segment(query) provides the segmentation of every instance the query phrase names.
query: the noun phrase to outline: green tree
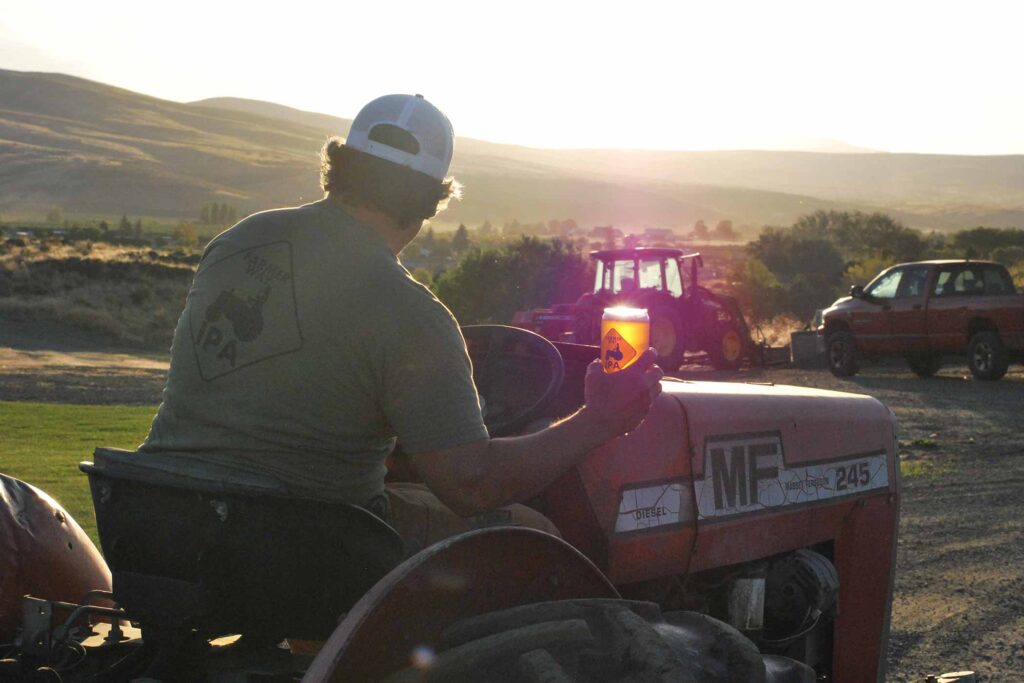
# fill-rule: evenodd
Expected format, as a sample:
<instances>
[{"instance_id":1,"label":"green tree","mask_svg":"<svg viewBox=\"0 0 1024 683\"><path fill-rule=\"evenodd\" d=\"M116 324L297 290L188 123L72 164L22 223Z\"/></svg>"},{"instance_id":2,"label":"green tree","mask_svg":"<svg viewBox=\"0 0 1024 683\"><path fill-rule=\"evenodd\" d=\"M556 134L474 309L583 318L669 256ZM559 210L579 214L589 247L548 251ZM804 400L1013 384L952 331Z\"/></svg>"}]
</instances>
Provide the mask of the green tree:
<instances>
[{"instance_id":1,"label":"green tree","mask_svg":"<svg viewBox=\"0 0 1024 683\"><path fill-rule=\"evenodd\" d=\"M429 288L433 288L433 275L429 269L420 267L421 268L415 268L411 273L414 279L418 281L421 284Z\"/></svg>"},{"instance_id":2,"label":"green tree","mask_svg":"<svg viewBox=\"0 0 1024 683\"><path fill-rule=\"evenodd\" d=\"M510 321L516 311L554 303L574 301L589 288L593 278L592 266L576 249L558 240L548 241L533 237L524 237L512 244L501 248L470 249L455 266L441 275L435 282L435 290L439 298L449 306L463 324Z\"/></svg>"},{"instance_id":3,"label":"green tree","mask_svg":"<svg viewBox=\"0 0 1024 683\"><path fill-rule=\"evenodd\" d=\"M130 236L132 232L132 226L131 222L127 218L126 214L123 214L119 222L118 231L121 235Z\"/></svg>"},{"instance_id":4,"label":"green tree","mask_svg":"<svg viewBox=\"0 0 1024 683\"><path fill-rule=\"evenodd\" d=\"M783 291L780 283L770 270L758 258L749 258L736 263L730 274L730 292L737 299L744 310L749 312L754 320L768 320L781 312L783 301Z\"/></svg>"},{"instance_id":5,"label":"green tree","mask_svg":"<svg viewBox=\"0 0 1024 683\"><path fill-rule=\"evenodd\" d=\"M209 203L204 203L201 208L200 213L200 220L201 224L208 225L212 224L211 213L211 208Z\"/></svg>"},{"instance_id":6,"label":"green tree","mask_svg":"<svg viewBox=\"0 0 1024 683\"><path fill-rule=\"evenodd\" d=\"M136 238L141 238L143 230L142 227L142 223L141 218L137 218L135 222L133 228L133 233Z\"/></svg>"},{"instance_id":7,"label":"green tree","mask_svg":"<svg viewBox=\"0 0 1024 683\"><path fill-rule=\"evenodd\" d=\"M799 239L818 239L831 241L847 259L877 254L900 261L916 260L922 255L926 247L926 241L918 231L907 228L886 214L878 213L867 214L862 212L820 211L800 217L791 228L792 235Z\"/></svg>"},{"instance_id":8,"label":"green tree","mask_svg":"<svg viewBox=\"0 0 1024 683\"><path fill-rule=\"evenodd\" d=\"M972 251L975 255L990 256L995 249L1002 247L1024 246L1024 230L1016 229L1003 229L983 227L977 227L972 229L960 231L953 235L952 243L958 252L965 254Z\"/></svg>"},{"instance_id":9,"label":"green tree","mask_svg":"<svg viewBox=\"0 0 1024 683\"><path fill-rule=\"evenodd\" d=\"M64 217L62 209L58 206L54 205L49 210L46 215L46 222L52 226L60 225Z\"/></svg>"},{"instance_id":10,"label":"green tree","mask_svg":"<svg viewBox=\"0 0 1024 683\"><path fill-rule=\"evenodd\" d=\"M721 240L730 241L737 239L731 220L720 220L714 230L714 237Z\"/></svg>"},{"instance_id":11,"label":"green tree","mask_svg":"<svg viewBox=\"0 0 1024 683\"><path fill-rule=\"evenodd\" d=\"M1020 263L1024 263L1024 246L1010 245L1012 246L1002 246L994 248L990 255L990 259L1000 262L1008 267Z\"/></svg>"},{"instance_id":12,"label":"green tree","mask_svg":"<svg viewBox=\"0 0 1024 683\"><path fill-rule=\"evenodd\" d=\"M700 240L705 240L709 239L710 233L709 229L703 220L699 220L694 224L693 231L694 238Z\"/></svg>"},{"instance_id":13,"label":"green tree","mask_svg":"<svg viewBox=\"0 0 1024 683\"><path fill-rule=\"evenodd\" d=\"M763 306L777 308L776 312L789 311L801 317L809 317L814 310L828 304L842 288L841 284L846 268L846 262L834 243L813 233L809 236L799 236L791 229L766 228L757 240L748 245L748 252L766 267L781 285L781 292L772 295L774 301L766 302Z\"/></svg>"},{"instance_id":14,"label":"green tree","mask_svg":"<svg viewBox=\"0 0 1024 683\"><path fill-rule=\"evenodd\" d=\"M189 222L181 222L173 229L172 236L179 245L191 247L196 245L198 241L198 234L194 225Z\"/></svg>"},{"instance_id":15,"label":"green tree","mask_svg":"<svg viewBox=\"0 0 1024 683\"><path fill-rule=\"evenodd\" d=\"M457 229L452 239L451 245L452 249L455 253L462 253L468 249L470 245L468 230L464 224L460 224Z\"/></svg>"}]
</instances>

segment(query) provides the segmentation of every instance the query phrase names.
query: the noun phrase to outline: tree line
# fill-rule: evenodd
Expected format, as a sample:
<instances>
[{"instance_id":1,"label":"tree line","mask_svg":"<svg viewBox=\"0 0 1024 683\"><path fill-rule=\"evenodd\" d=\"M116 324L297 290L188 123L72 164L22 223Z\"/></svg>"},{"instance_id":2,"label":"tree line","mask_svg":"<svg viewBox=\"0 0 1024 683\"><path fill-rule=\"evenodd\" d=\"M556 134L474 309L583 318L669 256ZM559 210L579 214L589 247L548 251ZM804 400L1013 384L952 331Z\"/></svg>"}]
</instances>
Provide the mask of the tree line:
<instances>
[{"instance_id":1,"label":"tree line","mask_svg":"<svg viewBox=\"0 0 1024 683\"><path fill-rule=\"evenodd\" d=\"M765 319L781 313L790 313L805 319L846 292L851 284L865 284L883 269L900 262L937 258L983 258L1001 261L1016 272L1024 273L1024 230L981 227L959 231L953 234L925 233L908 228L886 214L837 211L819 211L801 217L789 227L765 227L758 238L747 246L748 258L740 263L731 275L733 292L755 319Z\"/></svg>"},{"instance_id":2,"label":"tree line","mask_svg":"<svg viewBox=\"0 0 1024 683\"><path fill-rule=\"evenodd\" d=\"M924 233L907 227L884 213L820 211L803 216L787 227L768 226L744 248L745 254L727 276L729 293L737 297L746 313L754 320L766 320L784 312L808 320L816 309L826 307L855 284L866 284L883 269L900 262L934 258L981 258L997 260L1009 266L1019 287L1024 285L1024 230L977 227L950 234ZM575 300L593 285L593 266L582 250L573 243L558 238L520 237L517 241L489 246L476 245L463 224L452 236L442 238L427 230L417 239L429 245L443 244L459 257L451 268L415 272L417 278L430 286L463 323L509 322L516 311Z\"/></svg>"}]
</instances>

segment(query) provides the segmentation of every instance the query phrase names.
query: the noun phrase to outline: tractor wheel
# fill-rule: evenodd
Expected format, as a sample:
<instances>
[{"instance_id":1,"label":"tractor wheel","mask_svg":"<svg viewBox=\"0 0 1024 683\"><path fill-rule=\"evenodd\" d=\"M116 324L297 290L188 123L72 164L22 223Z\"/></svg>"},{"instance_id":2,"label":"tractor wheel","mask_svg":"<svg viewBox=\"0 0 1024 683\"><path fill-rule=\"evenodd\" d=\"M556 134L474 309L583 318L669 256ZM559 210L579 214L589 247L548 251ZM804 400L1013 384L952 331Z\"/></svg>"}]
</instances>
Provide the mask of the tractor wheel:
<instances>
[{"instance_id":1,"label":"tractor wheel","mask_svg":"<svg viewBox=\"0 0 1024 683\"><path fill-rule=\"evenodd\" d=\"M709 350L710 359L714 368L720 370L735 370L739 368L743 359L743 337L738 327L734 324L729 324L721 328L713 345Z\"/></svg>"},{"instance_id":2,"label":"tractor wheel","mask_svg":"<svg viewBox=\"0 0 1024 683\"><path fill-rule=\"evenodd\" d=\"M1002 378L1008 370L1009 358L1004 346L998 333L993 331L983 331L975 334L970 340L968 347L968 366L974 377L980 380L993 381Z\"/></svg>"},{"instance_id":3,"label":"tractor wheel","mask_svg":"<svg viewBox=\"0 0 1024 683\"><path fill-rule=\"evenodd\" d=\"M942 366L942 360L939 354L927 352L906 355L907 362L911 370L918 376L922 378L928 378L934 376Z\"/></svg>"},{"instance_id":4,"label":"tractor wheel","mask_svg":"<svg viewBox=\"0 0 1024 683\"><path fill-rule=\"evenodd\" d=\"M657 362L665 372L672 372L678 369L682 363L685 351L685 346L682 322L679 314L673 307L662 305L651 307L649 312L650 318L650 346L656 349L658 355Z\"/></svg>"},{"instance_id":5,"label":"tractor wheel","mask_svg":"<svg viewBox=\"0 0 1024 683\"><path fill-rule=\"evenodd\" d=\"M775 678L754 643L728 625L696 612L674 612L663 614L654 603L621 600L583 599L531 604L463 620L444 630L436 653L427 653L418 663L387 678L385 683L407 683L500 681L510 683L567 683L596 680L608 683L672 682L689 683L772 683L783 680L814 680L813 671L794 661L788 669L811 674L811 678Z\"/></svg>"},{"instance_id":6,"label":"tractor wheel","mask_svg":"<svg viewBox=\"0 0 1024 683\"><path fill-rule=\"evenodd\" d=\"M832 374L838 377L849 377L855 375L858 371L855 341L852 333L846 330L839 330L830 334L826 339L826 361Z\"/></svg>"}]
</instances>

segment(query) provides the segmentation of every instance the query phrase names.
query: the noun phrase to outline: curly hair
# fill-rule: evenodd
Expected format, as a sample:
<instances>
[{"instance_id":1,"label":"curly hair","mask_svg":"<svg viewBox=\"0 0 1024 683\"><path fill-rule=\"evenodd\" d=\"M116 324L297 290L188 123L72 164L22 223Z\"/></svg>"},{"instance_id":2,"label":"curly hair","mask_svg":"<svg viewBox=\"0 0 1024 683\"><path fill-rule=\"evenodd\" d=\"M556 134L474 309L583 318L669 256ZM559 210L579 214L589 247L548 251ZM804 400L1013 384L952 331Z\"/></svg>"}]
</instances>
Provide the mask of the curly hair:
<instances>
[{"instance_id":1,"label":"curly hair","mask_svg":"<svg viewBox=\"0 0 1024 683\"><path fill-rule=\"evenodd\" d=\"M452 176L440 181L425 174L347 147L342 138L332 137L324 145L320 154L320 166L321 186L325 191L349 204L378 210L394 219L402 226L418 225L446 208L450 198L461 198L461 186Z\"/></svg>"}]
</instances>

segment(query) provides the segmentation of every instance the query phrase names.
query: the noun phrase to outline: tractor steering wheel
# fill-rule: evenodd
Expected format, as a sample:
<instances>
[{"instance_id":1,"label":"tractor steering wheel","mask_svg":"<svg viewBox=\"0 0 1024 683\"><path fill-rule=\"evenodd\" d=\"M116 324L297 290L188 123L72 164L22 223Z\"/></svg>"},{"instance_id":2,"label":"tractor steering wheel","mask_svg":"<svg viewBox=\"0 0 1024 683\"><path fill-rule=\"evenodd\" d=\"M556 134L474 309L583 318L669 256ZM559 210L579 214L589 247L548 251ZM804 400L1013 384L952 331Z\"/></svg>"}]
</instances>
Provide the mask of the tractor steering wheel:
<instances>
[{"instance_id":1,"label":"tractor steering wheel","mask_svg":"<svg viewBox=\"0 0 1024 683\"><path fill-rule=\"evenodd\" d=\"M484 405L484 419L491 436L506 436L516 433L531 421L541 416L560 390L564 376L563 360L557 348L542 336L520 328L500 325L475 325L461 327L473 365L473 378Z\"/></svg>"}]
</instances>

